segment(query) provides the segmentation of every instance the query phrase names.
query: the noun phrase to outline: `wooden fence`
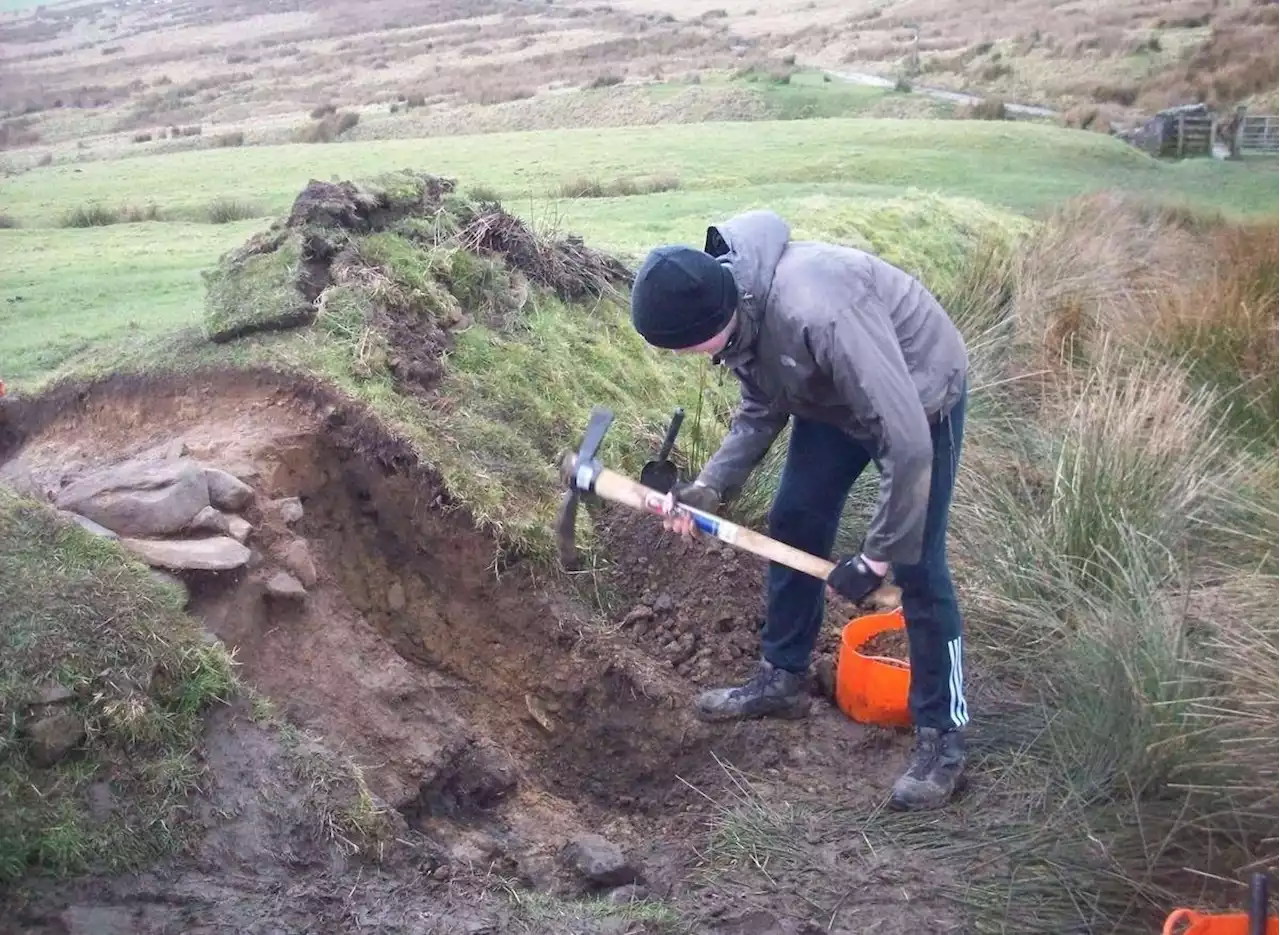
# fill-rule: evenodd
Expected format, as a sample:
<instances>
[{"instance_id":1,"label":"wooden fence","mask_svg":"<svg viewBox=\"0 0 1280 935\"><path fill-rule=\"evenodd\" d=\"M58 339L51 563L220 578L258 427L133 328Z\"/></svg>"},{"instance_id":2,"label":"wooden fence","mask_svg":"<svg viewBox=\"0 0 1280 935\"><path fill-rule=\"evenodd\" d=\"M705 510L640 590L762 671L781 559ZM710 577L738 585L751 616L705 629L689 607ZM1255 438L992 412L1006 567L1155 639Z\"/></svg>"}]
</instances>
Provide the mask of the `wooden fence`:
<instances>
[{"instance_id":1,"label":"wooden fence","mask_svg":"<svg viewBox=\"0 0 1280 935\"><path fill-rule=\"evenodd\" d=\"M1216 118L1207 114L1177 114L1169 117L1162 125L1163 132L1158 152L1159 156L1171 156L1177 158L1212 155L1214 139L1216 135Z\"/></svg>"},{"instance_id":2,"label":"wooden fence","mask_svg":"<svg viewBox=\"0 0 1280 935\"><path fill-rule=\"evenodd\" d=\"M1236 157L1254 155L1280 155L1280 117L1274 116L1240 115L1231 144L1231 156Z\"/></svg>"}]
</instances>

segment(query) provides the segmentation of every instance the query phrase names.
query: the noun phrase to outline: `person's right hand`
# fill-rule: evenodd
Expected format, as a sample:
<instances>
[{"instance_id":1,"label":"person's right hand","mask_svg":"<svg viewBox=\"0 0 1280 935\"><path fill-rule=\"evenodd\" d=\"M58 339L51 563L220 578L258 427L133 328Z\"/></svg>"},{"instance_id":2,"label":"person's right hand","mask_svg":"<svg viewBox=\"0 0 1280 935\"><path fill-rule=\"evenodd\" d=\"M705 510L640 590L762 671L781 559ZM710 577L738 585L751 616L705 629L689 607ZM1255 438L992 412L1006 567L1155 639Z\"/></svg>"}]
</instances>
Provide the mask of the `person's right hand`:
<instances>
[{"instance_id":1,"label":"person's right hand","mask_svg":"<svg viewBox=\"0 0 1280 935\"><path fill-rule=\"evenodd\" d=\"M673 485L671 493L675 503L682 503L705 512L713 512L720 506L720 497L715 489L695 481ZM664 528L678 533L687 538L695 537L698 533L692 517L681 513L674 513L663 518Z\"/></svg>"}]
</instances>

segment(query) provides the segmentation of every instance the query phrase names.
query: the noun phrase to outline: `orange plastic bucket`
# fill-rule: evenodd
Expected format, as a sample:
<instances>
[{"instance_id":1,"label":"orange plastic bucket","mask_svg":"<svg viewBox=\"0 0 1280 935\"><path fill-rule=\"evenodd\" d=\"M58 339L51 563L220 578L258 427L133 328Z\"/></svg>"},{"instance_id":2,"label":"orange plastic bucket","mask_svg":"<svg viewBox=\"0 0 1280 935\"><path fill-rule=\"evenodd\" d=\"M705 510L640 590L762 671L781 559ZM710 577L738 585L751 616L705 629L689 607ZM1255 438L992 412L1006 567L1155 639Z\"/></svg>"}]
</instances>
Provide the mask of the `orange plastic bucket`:
<instances>
[{"instance_id":1,"label":"orange plastic bucket","mask_svg":"<svg viewBox=\"0 0 1280 935\"><path fill-rule=\"evenodd\" d=\"M863 653L862 649L872 638L886 631L905 629L905 619L900 608L890 612L856 617L843 628L836 672L836 704L848 716L858 722L891 727L910 727L912 722L909 708L910 668L907 662Z\"/></svg>"},{"instance_id":2,"label":"orange plastic bucket","mask_svg":"<svg viewBox=\"0 0 1280 935\"><path fill-rule=\"evenodd\" d=\"M1249 935L1249 916L1245 913L1216 914L1212 915L1200 913L1190 909L1181 908L1174 911L1165 922L1161 935ZM1280 935L1280 920L1273 916L1267 919L1266 935Z\"/></svg>"}]
</instances>

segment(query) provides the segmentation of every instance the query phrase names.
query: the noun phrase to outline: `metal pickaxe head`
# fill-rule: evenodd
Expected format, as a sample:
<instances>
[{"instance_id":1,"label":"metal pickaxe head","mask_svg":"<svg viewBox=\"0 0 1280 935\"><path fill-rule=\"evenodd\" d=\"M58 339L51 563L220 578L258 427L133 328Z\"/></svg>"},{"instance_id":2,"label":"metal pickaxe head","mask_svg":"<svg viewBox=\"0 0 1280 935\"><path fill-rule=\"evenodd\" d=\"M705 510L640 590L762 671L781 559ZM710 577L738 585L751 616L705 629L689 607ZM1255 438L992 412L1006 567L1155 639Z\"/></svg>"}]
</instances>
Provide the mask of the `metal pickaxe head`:
<instances>
[{"instance_id":1,"label":"metal pickaxe head","mask_svg":"<svg viewBox=\"0 0 1280 935\"><path fill-rule=\"evenodd\" d=\"M578 503L583 492L591 492L601 467L597 455L604 437L614 418L612 410L596 405L592 410L578 450L565 452L560 459L560 477L568 488L562 499L556 522L556 536L560 562L566 570L576 570L580 567L576 545L576 523Z\"/></svg>"}]
</instances>

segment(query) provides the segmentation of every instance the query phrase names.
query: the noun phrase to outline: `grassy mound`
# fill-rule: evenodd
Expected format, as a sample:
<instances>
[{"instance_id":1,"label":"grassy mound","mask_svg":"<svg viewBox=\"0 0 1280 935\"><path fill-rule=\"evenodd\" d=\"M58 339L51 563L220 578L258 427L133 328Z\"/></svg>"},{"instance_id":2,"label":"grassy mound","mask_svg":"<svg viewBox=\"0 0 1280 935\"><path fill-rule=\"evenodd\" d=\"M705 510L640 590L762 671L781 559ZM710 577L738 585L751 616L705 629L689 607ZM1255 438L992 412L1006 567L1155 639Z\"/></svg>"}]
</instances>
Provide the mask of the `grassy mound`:
<instances>
[{"instance_id":1,"label":"grassy mound","mask_svg":"<svg viewBox=\"0 0 1280 935\"><path fill-rule=\"evenodd\" d=\"M139 864L182 843L187 823L187 796L201 781L201 712L232 690L231 662L224 649L204 643L200 628L181 612L183 598L123 554L117 546L59 518L50 508L0 489L0 800L0 881L8 882L32 872L63 874L93 867L119 869Z\"/></svg>"},{"instance_id":2,"label":"grassy mound","mask_svg":"<svg viewBox=\"0 0 1280 935\"><path fill-rule=\"evenodd\" d=\"M606 463L633 476L656 448L674 406L689 413L675 455L690 473L719 441L739 397L736 381L699 360L649 348L630 325L625 289L630 274L621 262L584 245L579 238L531 228L483 192L462 194L451 180L405 171L359 183L310 183L288 217L262 236L298 246L299 262L291 275L315 294L312 323L276 341L229 341L249 357L320 373L377 410L481 522L514 547L548 555L559 486L554 470L557 453L577 442L593 404L609 405L618 416L603 449ZM827 236L882 252L933 283L951 283L976 242L1009 237L1022 227L1003 214L966 201L926 196L915 202L833 204L822 198L809 205L796 236ZM208 316L223 319L222 295L251 293L246 307L287 316L291 302L240 261L260 238L226 256L210 279ZM699 230L720 214L706 213L694 228Z\"/></svg>"},{"instance_id":3,"label":"grassy mound","mask_svg":"<svg viewBox=\"0 0 1280 935\"><path fill-rule=\"evenodd\" d=\"M211 339L222 342L278 327L282 321L313 325L294 334L288 345L260 349L265 356L323 374L376 408L442 474L453 493L488 525L518 547L547 548L558 487L553 468L558 451L576 443L592 404L614 405L624 423L610 437L606 456L636 471L647 439L659 435L666 412L698 390L693 363L659 358L631 329L622 290L631 274L619 260L585 246L578 237L537 233L484 193L462 195L453 181L404 170L361 184L311 182L296 200L289 217L226 256L209 278L207 321ZM300 296L312 312L304 321L293 313ZM284 275L261 276L267 265Z\"/></svg>"}]
</instances>

